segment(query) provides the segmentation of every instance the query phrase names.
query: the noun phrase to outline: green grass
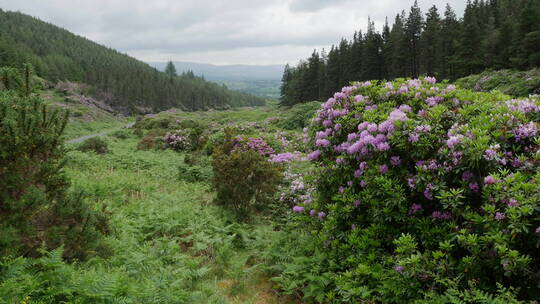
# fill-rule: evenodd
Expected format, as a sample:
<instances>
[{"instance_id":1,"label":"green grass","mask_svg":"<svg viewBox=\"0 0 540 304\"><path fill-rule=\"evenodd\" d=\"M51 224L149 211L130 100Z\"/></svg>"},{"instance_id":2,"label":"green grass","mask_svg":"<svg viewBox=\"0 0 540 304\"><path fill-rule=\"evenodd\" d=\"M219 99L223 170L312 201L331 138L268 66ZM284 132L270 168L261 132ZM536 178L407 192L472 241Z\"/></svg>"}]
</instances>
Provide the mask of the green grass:
<instances>
[{"instance_id":1,"label":"green grass","mask_svg":"<svg viewBox=\"0 0 540 304\"><path fill-rule=\"evenodd\" d=\"M178 178L178 167L183 161L183 155L170 150L160 151L136 151L137 139L131 138L123 140L108 138L111 153L103 155L73 151L68 152L68 165L66 171L73 181L73 188L83 189L96 208L105 208L110 213L112 232L105 240L111 250L110 256L96 258L77 266L76 273L97 273L106 281L114 281L125 287L113 288L111 299L123 296L135 303L278 303L278 299L271 291L271 285L263 274L256 248L262 246L274 229L262 220L256 225L235 222L232 215L211 203L213 195L208 186L202 183L188 183Z\"/></svg>"}]
</instances>

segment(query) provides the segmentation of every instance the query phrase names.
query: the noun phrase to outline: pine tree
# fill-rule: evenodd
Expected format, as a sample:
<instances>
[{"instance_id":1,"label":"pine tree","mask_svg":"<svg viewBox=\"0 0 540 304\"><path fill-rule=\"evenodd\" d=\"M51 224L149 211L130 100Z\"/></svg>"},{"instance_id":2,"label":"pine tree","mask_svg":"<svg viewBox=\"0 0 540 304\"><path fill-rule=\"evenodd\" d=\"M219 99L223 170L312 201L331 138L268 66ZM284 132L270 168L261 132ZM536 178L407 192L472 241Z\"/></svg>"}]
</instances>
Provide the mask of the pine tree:
<instances>
[{"instance_id":1,"label":"pine tree","mask_svg":"<svg viewBox=\"0 0 540 304\"><path fill-rule=\"evenodd\" d=\"M174 63L171 61L169 61L166 66L165 71L165 72L170 78L175 77L177 76L177 72Z\"/></svg>"},{"instance_id":2,"label":"pine tree","mask_svg":"<svg viewBox=\"0 0 540 304\"><path fill-rule=\"evenodd\" d=\"M421 55L422 71L428 75L434 75L438 76L438 72L440 69L441 47L440 37L441 33L441 20L436 6L432 6L426 15L426 20L424 32L423 31L421 42Z\"/></svg>"},{"instance_id":3,"label":"pine tree","mask_svg":"<svg viewBox=\"0 0 540 304\"><path fill-rule=\"evenodd\" d=\"M447 3L444 15L445 17L443 21L440 35L441 47L441 62L440 73L443 78L454 79L457 77L456 66L456 60L457 62L456 54L458 42L457 39L459 32L459 22L454 11L451 6Z\"/></svg>"},{"instance_id":4,"label":"pine tree","mask_svg":"<svg viewBox=\"0 0 540 304\"><path fill-rule=\"evenodd\" d=\"M415 0L414 5L412 6L405 25L405 33L408 41L408 45L409 65L410 66L409 75L415 78L419 76L419 69L420 47L420 40L422 32L423 23L423 19L421 11L418 5L417 0Z\"/></svg>"}]
</instances>

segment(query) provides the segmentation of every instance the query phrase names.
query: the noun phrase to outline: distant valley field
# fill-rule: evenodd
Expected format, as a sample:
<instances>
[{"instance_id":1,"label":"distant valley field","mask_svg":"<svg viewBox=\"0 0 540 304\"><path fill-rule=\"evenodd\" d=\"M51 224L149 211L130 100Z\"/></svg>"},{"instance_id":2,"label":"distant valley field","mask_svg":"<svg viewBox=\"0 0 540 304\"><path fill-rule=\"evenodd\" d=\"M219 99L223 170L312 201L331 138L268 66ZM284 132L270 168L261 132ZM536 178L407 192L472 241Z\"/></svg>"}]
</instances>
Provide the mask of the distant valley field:
<instances>
[{"instance_id":1,"label":"distant valley field","mask_svg":"<svg viewBox=\"0 0 540 304\"><path fill-rule=\"evenodd\" d=\"M188 62L173 62L179 74L190 71L197 76L201 76L210 81L225 85L229 89L255 95L260 97L278 99L282 73L285 67L281 65L217 65ZM160 70L164 70L167 62L149 62L150 65Z\"/></svg>"}]
</instances>

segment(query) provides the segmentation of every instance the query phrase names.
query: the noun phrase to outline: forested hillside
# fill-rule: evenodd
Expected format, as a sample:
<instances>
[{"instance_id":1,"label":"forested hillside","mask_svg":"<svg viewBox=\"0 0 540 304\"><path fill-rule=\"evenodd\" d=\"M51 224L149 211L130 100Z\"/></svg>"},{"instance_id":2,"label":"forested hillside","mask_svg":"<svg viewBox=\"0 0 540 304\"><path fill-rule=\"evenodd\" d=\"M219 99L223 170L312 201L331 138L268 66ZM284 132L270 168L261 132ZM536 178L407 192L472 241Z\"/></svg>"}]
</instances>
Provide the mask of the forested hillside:
<instances>
[{"instance_id":1,"label":"forested hillside","mask_svg":"<svg viewBox=\"0 0 540 304\"><path fill-rule=\"evenodd\" d=\"M160 72L147 64L112 49L103 46L53 25L21 13L0 10L0 66L20 67L26 62L32 63L38 75L50 81L65 80L90 84L94 89L94 94L99 95L113 106L124 111L133 112L139 107L160 110L175 107L191 110L210 108L221 108L231 106L262 105L265 100L247 94L231 91L224 87L204 80L191 74L177 76Z\"/></svg>"},{"instance_id":2,"label":"forested hillside","mask_svg":"<svg viewBox=\"0 0 540 304\"><path fill-rule=\"evenodd\" d=\"M468 1L463 17L458 19L456 13L448 4L442 13L436 6L432 6L424 16L416 1L407 14L404 10L396 16L391 27L387 21L381 32L377 31L373 22L369 21L367 32L356 32L352 40L342 39L338 46L333 45L328 53L314 51L310 58L301 62L295 67L286 66L281 89L281 103L287 105L314 100L325 100L351 81L378 79L393 79L399 77L417 77L424 74L452 80L481 72L486 69L529 69L540 65L540 0L476 0Z\"/></svg>"}]
</instances>

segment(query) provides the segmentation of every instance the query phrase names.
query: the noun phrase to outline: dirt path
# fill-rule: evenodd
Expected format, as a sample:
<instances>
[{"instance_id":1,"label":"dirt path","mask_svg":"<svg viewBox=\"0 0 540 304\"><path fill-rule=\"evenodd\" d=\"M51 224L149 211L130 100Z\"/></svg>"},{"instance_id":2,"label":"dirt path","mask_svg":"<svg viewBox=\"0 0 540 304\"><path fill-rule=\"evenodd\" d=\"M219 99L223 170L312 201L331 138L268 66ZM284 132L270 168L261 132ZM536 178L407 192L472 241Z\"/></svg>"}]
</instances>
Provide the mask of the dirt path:
<instances>
[{"instance_id":1,"label":"dirt path","mask_svg":"<svg viewBox=\"0 0 540 304\"><path fill-rule=\"evenodd\" d=\"M90 138L102 136L106 135L117 130L122 129L120 128L116 128L118 129L113 129L105 131L98 133L88 135L73 139L67 141L66 143L79 143L84 141ZM136 123L132 122L122 127L123 128L129 128L131 127Z\"/></svg>"}]
</instances>

